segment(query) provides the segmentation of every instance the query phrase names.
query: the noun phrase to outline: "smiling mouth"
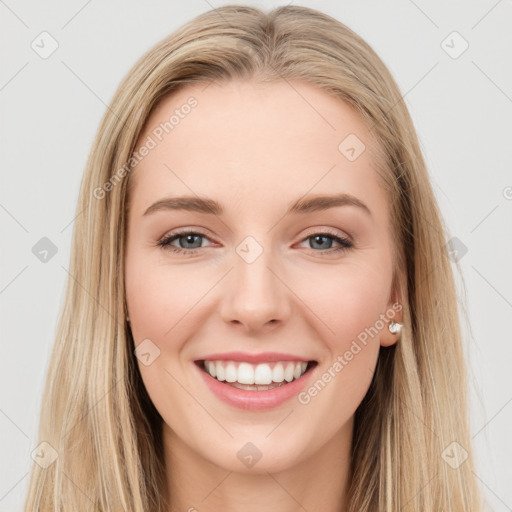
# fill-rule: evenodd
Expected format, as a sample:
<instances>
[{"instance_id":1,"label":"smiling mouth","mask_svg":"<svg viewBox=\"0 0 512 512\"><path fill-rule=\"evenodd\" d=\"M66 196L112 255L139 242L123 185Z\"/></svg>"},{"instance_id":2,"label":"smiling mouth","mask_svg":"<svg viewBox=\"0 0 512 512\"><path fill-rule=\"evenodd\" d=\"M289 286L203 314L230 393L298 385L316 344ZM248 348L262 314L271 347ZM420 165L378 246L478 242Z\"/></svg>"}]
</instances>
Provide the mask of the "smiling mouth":
<instances>
[{"instance_id":1,"label":"smiling mouth","mask_svg":"<svg viewBox=\"0 0 512 512\"><path fill-rule=\"evenodd\" d=\"M213 378L222 383L239 389L253 391L265 391L284 386L299 379L304 375L312 370L318 363L315 361L281 361L269 363L252 364L244 362L232 361L218 361L198 360L194 362L199 368Z\"/></svg>"}]
</instances>

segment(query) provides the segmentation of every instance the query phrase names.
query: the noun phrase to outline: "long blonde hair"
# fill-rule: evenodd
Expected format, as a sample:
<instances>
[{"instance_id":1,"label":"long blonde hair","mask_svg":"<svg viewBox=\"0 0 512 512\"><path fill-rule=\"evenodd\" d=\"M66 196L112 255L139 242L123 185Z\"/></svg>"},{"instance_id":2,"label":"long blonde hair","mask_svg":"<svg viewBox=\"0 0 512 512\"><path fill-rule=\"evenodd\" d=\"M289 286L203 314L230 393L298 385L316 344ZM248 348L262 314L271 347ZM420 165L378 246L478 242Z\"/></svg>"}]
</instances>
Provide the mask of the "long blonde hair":
<instances>
[{"instance_id":1,"label":"long blonde hair","mask_svg":"<svg viewBox=\"0 0 512 512\"><path fill-rule=\"evenodd\" d=\"M152 109L162 97L186 85L241 78L260 80L306 80L351 105L365 120L379 144L379 165L390 201L396 257L394 285L401 289L404 328L397 345L382 349L370 389L356 412L353 442L349 512L407 511L436 512L466 512L478 510L481 497L474 476L467 415L466 374L452 267L446 250L447 232L435 200L412 121L394 79L371 47L342 23L312 8L294 6L280 7L268 12L247 6L231 5L208 11L184 25L143 55L123 80L103 118L90 154L80 188L66 295L47 376L42 405L39 441L49 467L33 463L25 510L127 511L166 511L166 483L161 434L162 419L147 396L133 353L134 343L125 320L124 260L127 200L131 173L126 166ZM446 448L461 459L468 458L456 468L446 462Z\"/></svg>"}]
</instances>

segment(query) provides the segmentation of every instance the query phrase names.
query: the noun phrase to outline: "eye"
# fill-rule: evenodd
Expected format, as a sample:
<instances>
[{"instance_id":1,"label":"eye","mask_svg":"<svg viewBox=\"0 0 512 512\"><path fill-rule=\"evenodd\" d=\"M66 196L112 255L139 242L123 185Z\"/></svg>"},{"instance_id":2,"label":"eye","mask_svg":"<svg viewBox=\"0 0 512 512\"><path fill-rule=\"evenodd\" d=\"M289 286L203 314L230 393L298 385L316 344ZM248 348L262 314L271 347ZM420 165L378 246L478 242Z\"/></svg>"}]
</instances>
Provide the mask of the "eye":
<instances>
[{"instance_id":1,"label":"eye","mask_svg":"<svg viewBox=\"0 0 512 512\"><path fill-rule=\"evenodd\" d=\"M196 253L199 248L201 248L201 238L208 238L203 233L192 231L183 231L181 232L176 232L172 233L160 240L157 244L159 246L174 253L191 255ZM170 244L178 239L180 248ZM184 241L180 241L182 238ZM199 245L197 244L199 239Z\"/></svg>"},{"instance_id":2,"label":"eye","mask_svg":"<svg viewBox=\"0 0 512 512\"><path fill-rule=\"evenodd\" d=\"M174 232L166 236L156 243L157 245L168 251L178 254L185 254L188 256L196 254L202 247L202 239L209 239L206 235L200 232L190 231L183 231L179 232ZM313 252L323 254L332 254L347 250L353 247L353 243L347 238L342 237L328 230L321 232L312 234L302 240L302 243L311 239L313 247L315 244L319 250ZM332 241L340 245L332 249ZM178 240L179 247L172 244ZM329 238L331 241L329 245Z\"/></svg>"},{"instance_id":3,"label":"eye","mask_svg":"<svg viewBox=\"0 0 512 512\"><path fill-rule=\"evenodd\" d=\"M305 238L302 242L309 241L314 248L315 244L320 251L317 250L313 252L324 254L324 253L331 254L347 250L353 247L353 243L347 238L340 236L337 234L327 230L319 233L314 233ZM339 247L332 248L332 240L337 243ZM329 238L331 241L329 244Z\"/></svg>"}]
</instances>

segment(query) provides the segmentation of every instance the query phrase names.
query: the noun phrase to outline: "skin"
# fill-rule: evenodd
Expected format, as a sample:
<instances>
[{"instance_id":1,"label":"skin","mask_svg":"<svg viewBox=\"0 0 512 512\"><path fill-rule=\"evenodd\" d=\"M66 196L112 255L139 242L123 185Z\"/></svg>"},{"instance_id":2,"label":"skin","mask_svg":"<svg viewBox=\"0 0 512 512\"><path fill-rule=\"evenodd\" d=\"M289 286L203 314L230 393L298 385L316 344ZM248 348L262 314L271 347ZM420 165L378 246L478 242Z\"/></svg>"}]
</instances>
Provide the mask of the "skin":
<instances>
[{"instance_id":1,"label":"skin","mask_svg":"<svg viewBox=\"0 0 512 512\"><path fill-rule=\"evenodd\" d=\"M164 419L163 434L171 510L208 512L221 510L228 512L322 510L331 512L345 510L354 413L369 388L380 347L394 344L398 338L384 326L307 405L294 398L274 409L263 411L242 410L221 402L206 386L192 361L212 352L286 352L318 361L315 380L324 374L365 328L370 327L400 299L391 287L393 267L389 204L370 158L371 137L361 118L346 103L305 82L261 84L239 80L226 83L188 87L163 99L152 113L138 144L193 95L199 104L138 164L130 177L133 186L129 210L125 271L126 299L135 346L148 338L161 352L149 366L137 361L150 398ZM342 206L322 211L283 216L289 204L300 197L338 192L352 194L367 205L372 215L355 206ZM161 198L180 195L206 196L222 203L223 215L163 210L144 216L146 209ZM198 247L194 255L176 254L156 244L177 229L189 228L206 236L173 240L172 246L188 251ZM367 146L355 161L349 161L337 147L352 132ZM264 250L250 265L235 250L248 235L252 236ZM263 456L251 469L243 465L236 454L248 441L254 444ZM341 245L331 238L314 240L325 229L352 240L353 248L333 253Z\"/></svg>"}]
</instances>

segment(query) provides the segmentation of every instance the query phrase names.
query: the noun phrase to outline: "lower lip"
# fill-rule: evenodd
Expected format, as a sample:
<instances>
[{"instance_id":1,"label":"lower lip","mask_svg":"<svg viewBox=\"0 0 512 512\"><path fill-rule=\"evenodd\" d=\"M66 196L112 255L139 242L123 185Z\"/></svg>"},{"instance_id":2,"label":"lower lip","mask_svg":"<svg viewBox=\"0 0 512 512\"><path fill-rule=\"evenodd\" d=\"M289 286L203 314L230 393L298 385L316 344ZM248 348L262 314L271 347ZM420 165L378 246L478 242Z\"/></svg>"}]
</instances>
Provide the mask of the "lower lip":
<instances>
[{"instance_id":1,"label":"lower lip","mask_svg":"<svg viewBox=\"0 0 512 512\"><path fill-rule=\"evenodd\" d=\"M309 369L299 378L291 382L273 389L264 391L259 391L255 390L251 391L236 388L219 381L200 368L198 364L194 363L208 387L220 400L230 405L241 409L250 410L265 410L277 407L295 396L297 396L306 385L311 375L317 367L316 363L313 368Z\"/></svg>"}]
</instances>

